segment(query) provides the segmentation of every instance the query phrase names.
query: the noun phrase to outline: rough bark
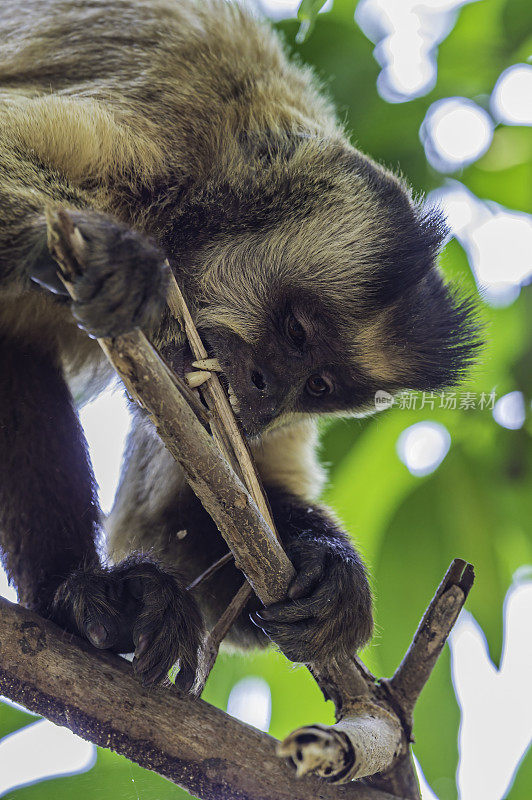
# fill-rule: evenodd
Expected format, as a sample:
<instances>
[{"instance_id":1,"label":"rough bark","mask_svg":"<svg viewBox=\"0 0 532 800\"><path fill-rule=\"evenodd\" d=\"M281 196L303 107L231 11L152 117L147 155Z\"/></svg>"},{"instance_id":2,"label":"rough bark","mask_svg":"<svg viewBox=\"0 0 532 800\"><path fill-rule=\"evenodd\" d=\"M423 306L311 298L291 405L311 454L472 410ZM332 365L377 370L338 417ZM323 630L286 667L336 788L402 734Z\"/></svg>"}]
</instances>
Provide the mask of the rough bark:
<instances>
[{"instance_id":1,"label":"rough bark","mask_svg":"<svg viewBox=\"0 0 532 800\"><path fill-rule=\"evenodd\" d=\"M316 778L297 779L293 768L276 756L276 739L238 721L208 704L167 688L143 689L135 677L130 664L117 656L92 649L88 643L66 633L50 622L25 609L0 598L0 693L97 744L115 751L156 772L204 800L394 800L394 796L354 783L345 787L332 786Z\"/></svg>"}]
</instances>

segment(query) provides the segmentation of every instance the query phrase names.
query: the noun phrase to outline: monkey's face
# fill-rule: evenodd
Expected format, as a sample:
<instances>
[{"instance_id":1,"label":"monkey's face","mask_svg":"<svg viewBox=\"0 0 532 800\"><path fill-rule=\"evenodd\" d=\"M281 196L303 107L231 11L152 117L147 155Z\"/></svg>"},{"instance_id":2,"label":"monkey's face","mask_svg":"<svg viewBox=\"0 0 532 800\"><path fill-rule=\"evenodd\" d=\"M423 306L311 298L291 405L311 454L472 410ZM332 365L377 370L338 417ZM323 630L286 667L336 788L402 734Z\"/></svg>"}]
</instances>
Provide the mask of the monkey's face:
<instances>
[{"instance_id":1,"label":"monkey's face","mask_svg":"<svg viewBox=\"0 0 532 800\"><path fill-rule=\"evenodd\" d=\"M247 434L253 436L295 414L317 414L341 412L360 412L370 409L378 384L350 356L341 322L319 298L306 291L282 293L273 301L271 310L263 316L257 336L247 341L237 333L224 326L211 327L208 332L209 345L220 362L228 387L233 406Z\"/></svg>"},{"instance_id":2,"label":"monkey's face","mask_svg":"<svg viewBox=\"0 0 532 800\"><path fill-rule=\"evenodd\" d=\"M199 302L197 322L224 370L237 412L247 433L252 436L297 414L364 413L374 408L374 397L378 389L393 393L403 388L433 390L453 383L466 365L474 346L468 306L456 303L434 264L443 228L438 216L419 207L399 180L354 150L304 141L287 160L278 159L261 165L227 196L220 195L212 205L194 213L201 218L204 240L192 256L182 255L188 274L197 276L193 295Z\"/></svg>"},{"instance_id":3,"label":"monkey's face","mask_svg":"<svg viewBox=\"0 0 532 800\"><path fill-rule=\"evenodd\" d=\"M280 281L278 271L273 275L262 268L266 254L254 261L252 251L247 247L248 272L234 269L218 276L210 302L200 311L197 322L210 347L210 354L219 359L232 399L232 404L248 435L257 435L298 415L334 414L361 415L375 410L375 393L380 390L393 394L402 389L434 390L453 384L466 366L473 350L469 306L456 303L434 266L418 281L384 303L379 302L378 274L374 276L374 284L367 287L333 269L319 276L317 269L303 271L298 264Z\"/></svg>"},{"instance_id":4,"label":"monkey's face","mask_svg":"<svg viewBox=\"0 0 532 800\"><path fill-rule=\"evenodd\" d=\"M424 285L407 299L401 298L390 307L349 320L331 300L308 292L289 292L274 301L258 326L253 326L255 335L245 337L225 326L208 327L207 336L212 353L219 360L234 409L248 435L255 436L296 416L321 414L360 415L375 411L375 394L380 389L392 394L403 388L433 390L452 383L467 361L471 348L467 319L468 309L453 305L439 276L434 276L432 288ZM461 333L464 337L463 341L453 339Z\"/></svg>"}]
</instances>

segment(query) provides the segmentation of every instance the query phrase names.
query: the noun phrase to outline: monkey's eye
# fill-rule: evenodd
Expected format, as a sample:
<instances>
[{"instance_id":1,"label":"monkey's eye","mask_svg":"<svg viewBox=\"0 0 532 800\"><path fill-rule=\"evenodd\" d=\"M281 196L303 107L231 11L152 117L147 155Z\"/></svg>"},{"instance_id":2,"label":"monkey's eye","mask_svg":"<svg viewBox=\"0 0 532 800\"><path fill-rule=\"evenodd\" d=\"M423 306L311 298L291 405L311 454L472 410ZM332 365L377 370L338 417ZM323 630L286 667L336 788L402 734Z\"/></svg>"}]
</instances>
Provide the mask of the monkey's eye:
<instances>
[{"instance_id":1,"label":"monkey's eye","mask_svg":"<svg viewBox=\"0 0 532 800\"><path fill-rule=\"evenodd\" d=\"M328 380L319 375L314 375L309 377L306 383L306 391L311 395L317 397L322 397L332 392L332 385Z\"/></svg>"},{"instance_id":2,"label":"monkey's eye","mask_svg":"<svg viewBox=\"0 0 532 800\"><path fill-rule=\"evenodd\" d=\"M296 347L302 347L306 339L306 333L303 326L292 313L288 315L285 325L287 336Z\"/></svg>"}]
</instances>

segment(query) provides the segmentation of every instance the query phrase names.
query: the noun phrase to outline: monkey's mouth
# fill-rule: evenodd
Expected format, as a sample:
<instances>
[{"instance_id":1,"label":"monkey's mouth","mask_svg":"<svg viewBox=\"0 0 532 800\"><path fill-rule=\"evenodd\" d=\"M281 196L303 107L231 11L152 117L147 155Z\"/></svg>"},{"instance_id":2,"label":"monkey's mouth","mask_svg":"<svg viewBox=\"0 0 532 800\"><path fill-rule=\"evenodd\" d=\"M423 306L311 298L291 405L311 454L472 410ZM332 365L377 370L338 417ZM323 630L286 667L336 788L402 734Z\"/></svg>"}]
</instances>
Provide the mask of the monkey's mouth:
<instances>
[{"instance_id":1,"label":"monkey's mouth","mask_svg":"<svg viewBox=\"0 0 532 800\"><path fill-rule=\"evenodd\" d=\"M227 375L223 365L217 358L212 355L212 348L205 334L201 332L202 340L209 355L205 360L197 360L190 347L189 343L169 343L160 348L160 353L168 367L192 389L200 388L210 378L213 373L217 375L227 395L235 415L240 415L240 403L237 395ZM200 397L206 406L204 401L200 392Z\"/></svg>"},{"instance_id":2,"label":"monkey's mouth","mask_svg":"<svg viewBox=\"0 0 532 800\"><path fill-rule=\"evenodd\" d=\"M188 342L168 343L161 348L161 354L171 370L185 382L191 390L200 389L215 374L219 379L242 431L246 438L251 439L259 437L274 423L278 410L269 407L268 398L262 398L245 391L240 391L244 378L246 360L241 348L234 346L235 342L225 342L223 338L213 330L207 334L202 330L199 332L208 354L207 358L198 360L194 355ZM200 390L199 397L204 406L208 407Z\"/></svg>"}]
</instances>

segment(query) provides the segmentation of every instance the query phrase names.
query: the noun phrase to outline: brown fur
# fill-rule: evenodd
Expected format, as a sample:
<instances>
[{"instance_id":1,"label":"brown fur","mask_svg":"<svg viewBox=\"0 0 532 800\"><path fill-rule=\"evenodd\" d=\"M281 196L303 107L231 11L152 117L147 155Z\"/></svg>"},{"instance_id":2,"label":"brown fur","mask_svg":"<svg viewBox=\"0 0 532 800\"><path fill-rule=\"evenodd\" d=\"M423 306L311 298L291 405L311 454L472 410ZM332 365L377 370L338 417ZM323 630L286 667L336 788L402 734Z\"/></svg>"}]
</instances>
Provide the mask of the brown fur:
<instances>
[{"instance_id":1,"label":"brown fur","mask_svg":"<svg viewBox=\"0 0 532 800\"><path fill-rule=\"evenodd\" d=\"M150 322L163 296L162 258L168 256L199 325L240 396L242 422L256 437L253 445L281 533L299 574L294 606L277 608L254 629L243 618L232 632L234 642L263 643L265 630L294 658L324 658L335 652L351 652L367 640L371 629L370 595L361 562L335 521L312 502L321 489L324 477L315 457L315 414L366 410L376 389L434 388L458 377L472 350L467 307L455 303L433 263L441 237L441 222L415 202L403 182L353 148L309 70L291 63L271 29L237 4L213 0L111 0L5 0L0 8L0 264L0 338L7 352L45 342L51 363L36 375L34 387L25 387L19 373L15 383L35 418L33 460L26 460L27 444L19 440L12 460L22 480L40 472L46 460L50 404L37 408L30 394L56 380L57 363L78 397L98 391L109 375L97 345L75 327L67 303L30 282L32 277L57 290L54 265L46 249L43 209L54 202L74 210L88 249L88 273L79 278L83 299L72 308L77 321L93 335L117 334L129 325L144 324L173 367L182 371L187 357L182 335L166 313L154 327ZM161 446L146 420L137 415L126 453L125 469L109 525L111 556L117 561L136 549L179 568L188 582L225 551L221 538L184 485L183 476ZM17 553L17 537L23 538L48 589L41 611L51 614L49 595L73 570L56 597L73 608L61 618L85 635L85 592L119 597L131 608L129 568L86 572L83 565L96 561L96 516L91 511L88 535L70 553L60 573L54 570L34 529L4 532L4 559L23 596L31 595L34 578ZM242 579L229 565L197 597L208 621L213 622ZM317 399L304 392L309 373L322 372L337 384L329 396ZM308 340L299 352L287 341L285 326L290 313L303 320ZM101 612L96 635L107 646L119 646L110 633L116 621ZM142 571L145 607L153 601L153 568ZM9 525L21 516L22 495L7 498ZM176 603L184 589L173 572L165 585ZM164 664L178 653L173 633L160 657ZM200 626L180 655L190 665ZM162 600L150 618L152 632L167 612ZM77 499L67 518L83 517L88 511ZM122 621L130 638L137 629L130 615Z\"/></svg>"}]
</instances>

